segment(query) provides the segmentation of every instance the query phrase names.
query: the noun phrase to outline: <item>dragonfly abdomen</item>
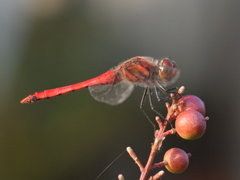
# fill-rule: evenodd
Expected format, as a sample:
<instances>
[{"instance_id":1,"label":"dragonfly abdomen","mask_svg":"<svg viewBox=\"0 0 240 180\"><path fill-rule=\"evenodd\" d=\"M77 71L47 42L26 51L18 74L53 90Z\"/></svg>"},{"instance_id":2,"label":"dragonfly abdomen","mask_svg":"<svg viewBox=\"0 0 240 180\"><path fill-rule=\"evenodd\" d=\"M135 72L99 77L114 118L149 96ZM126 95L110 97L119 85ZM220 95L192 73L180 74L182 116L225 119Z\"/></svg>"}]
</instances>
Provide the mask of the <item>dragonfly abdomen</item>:
<instances>
[{"instance_id":1,"label":"dragonfly abdomen","mask_svg":"<svg viewBox=\"0 0 240 180\"><path fill-rule=\"evenodd\" d=\"M31 103L46 99L48 99L54 97L71 92L90 86L94 86L103 84L107 84L118 83L119 81L120 80L116 78L116 75L114 71L108 71L95 78L93 78L89 80L74 84L67 86L57 88L53 89L46 90L38 92L35 93L28 96L22 100L21 99L21 103Z\"/></svg>"},{"instance_id":2,"label":"dragonfly abdomen","mask_svg":"<svg viewBox=\"0 0 240 180\"><path fill-rule=\"evenodd\" d=\"M47 99L58 96L64 94L75 91L75 88L74 90L71 84L70 86L68 86L52 89L42 91L38 92L35 93L28 96L21 101L21 103L31 103L46 99Z\"/></svg>"}]
</instances>

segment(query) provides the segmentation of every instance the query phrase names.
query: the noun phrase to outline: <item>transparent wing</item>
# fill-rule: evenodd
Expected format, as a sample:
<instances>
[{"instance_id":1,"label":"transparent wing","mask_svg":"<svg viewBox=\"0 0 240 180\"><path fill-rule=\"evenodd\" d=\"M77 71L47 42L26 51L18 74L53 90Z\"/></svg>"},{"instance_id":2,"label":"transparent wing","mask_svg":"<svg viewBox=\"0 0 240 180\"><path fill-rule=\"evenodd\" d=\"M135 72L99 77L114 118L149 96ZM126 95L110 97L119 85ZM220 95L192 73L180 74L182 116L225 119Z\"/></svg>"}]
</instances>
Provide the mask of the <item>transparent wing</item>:
<instances>
[{"instance_id":1,"label":"transparent wing","mask_svg":"<svg viewBox=\"0 0 240 180\"><path fill-rule=\"evenodd\" d=\"M89 86L88 88L93 98L101 102L104 102L111 105L117 105L121 103L128 98L131 94L134 88L134 85L129 83L129 82L124 81L120 81L120 82L114 85L112 84L99 85L93 86Z\"/></svg>"}]
</instances>

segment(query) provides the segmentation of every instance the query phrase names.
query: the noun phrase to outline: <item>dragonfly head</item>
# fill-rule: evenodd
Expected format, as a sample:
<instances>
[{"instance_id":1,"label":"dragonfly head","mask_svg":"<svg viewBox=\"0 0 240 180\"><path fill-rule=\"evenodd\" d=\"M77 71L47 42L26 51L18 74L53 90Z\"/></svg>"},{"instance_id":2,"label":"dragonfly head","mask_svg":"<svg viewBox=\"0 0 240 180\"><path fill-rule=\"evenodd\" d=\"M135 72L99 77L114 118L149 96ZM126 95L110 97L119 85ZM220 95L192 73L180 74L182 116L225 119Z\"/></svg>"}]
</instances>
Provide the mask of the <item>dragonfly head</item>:
<instances>
[{"instance_id":1,"label":"dragonfly head","mask_svg":"<svg viewBox=\"0 0 240 180\"><path fill-rule=\"evenodd\" d=\"M169 85L173 83L178 79L180 71L179 70L177 67L177 64L173 61L172 61L168 58L164 58L164 59L160 61L159 66L159 74L161 81L165 83L165 85Z\"/></svg>"}]
</instances>

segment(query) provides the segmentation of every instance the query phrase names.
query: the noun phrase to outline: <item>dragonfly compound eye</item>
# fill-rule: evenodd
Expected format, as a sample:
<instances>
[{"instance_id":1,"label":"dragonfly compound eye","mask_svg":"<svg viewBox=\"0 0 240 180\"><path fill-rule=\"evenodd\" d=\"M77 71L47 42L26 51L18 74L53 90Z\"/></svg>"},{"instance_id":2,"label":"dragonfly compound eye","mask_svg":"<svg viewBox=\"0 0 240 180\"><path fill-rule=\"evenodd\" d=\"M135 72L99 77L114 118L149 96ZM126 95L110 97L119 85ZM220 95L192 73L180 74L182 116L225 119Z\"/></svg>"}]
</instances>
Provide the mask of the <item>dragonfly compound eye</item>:
<instances>
[{"instance_id":1,"label":"dragonfly compound eye","mask_svg":"<svg viewBox=\"0 0 240 180\"><path fill-rule=\"evenodd\" d=\"M175 67L176 69L176 64L173 62L169 60L171 59L167 58L164 58L166 59L161 60L159 67L160 67L159 75L161 79L161 80L166 82L170 80L171 80Z\"/></svg>"}]
</instances>

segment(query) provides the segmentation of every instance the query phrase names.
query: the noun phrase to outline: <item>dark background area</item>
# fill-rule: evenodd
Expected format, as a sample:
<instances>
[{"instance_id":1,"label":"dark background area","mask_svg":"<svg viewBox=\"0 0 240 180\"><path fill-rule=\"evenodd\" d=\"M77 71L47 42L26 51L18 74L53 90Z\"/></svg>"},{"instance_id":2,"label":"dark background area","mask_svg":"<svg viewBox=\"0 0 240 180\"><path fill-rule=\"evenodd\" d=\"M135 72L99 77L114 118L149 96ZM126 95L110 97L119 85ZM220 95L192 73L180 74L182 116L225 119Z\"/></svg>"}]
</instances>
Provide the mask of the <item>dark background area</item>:
<instances>
[{"instance_id":1,"label":"dark background area","mask_svg":"<svg viewBox=\"0 0 240 180\"><path fill-rule=\"evenodd\" d=\"M147 160L153 140L152 128L139 109L139 105L143 89L137 86L132 95L123 103L117 106L111 106L95 101L86 89L49 100L29 105L23 105L18 102L26 96L36 91L58 87L86 80L97 76L123 61L135 56L151 56L155 58L171 57L177 63L181 70L180 79L171 87L184 85L186 89L185 94L193 94L199 96L206 104L207 114L210 118L207 124L207 131L201 139L193 141L186 141L175 135L169 137L164 141L163 146L157 157L155 162L161 161L164 152L173 147L178 147L192 154L189 167L184 173L176 175L166 172L163 179L194 180L204 180L220 179L236 180L240 178L239 108L240 90L239 74L240 44L240 3L236 1L213 0L209 1L168 0L132 1L72 1L68 0L37 1L24 1L2 0L0 4L0 86L0 180L7 180L43 180L64 180L95 179L101 171L127 147L131 146L144 164ZM138 179L140 174L138 168L132 159L126 153L113 164L99 179L117 179L117 175L122 173L126 180ZM165 114L164 104L155 104L156 109ZM154 120L155 114L151 112L146 102L146 110Z\"/></svg>"}]
</instances>

